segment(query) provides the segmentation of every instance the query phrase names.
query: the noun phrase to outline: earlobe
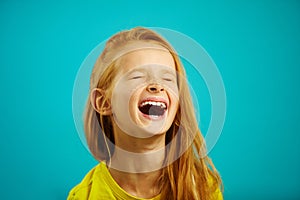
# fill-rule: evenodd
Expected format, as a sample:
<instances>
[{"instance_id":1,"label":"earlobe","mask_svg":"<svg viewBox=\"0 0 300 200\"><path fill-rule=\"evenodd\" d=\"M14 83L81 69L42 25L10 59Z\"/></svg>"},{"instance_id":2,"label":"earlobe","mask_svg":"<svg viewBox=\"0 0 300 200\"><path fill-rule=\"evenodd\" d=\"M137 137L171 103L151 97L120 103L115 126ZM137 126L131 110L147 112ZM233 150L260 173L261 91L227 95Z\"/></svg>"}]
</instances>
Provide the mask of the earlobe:
<instances>
[{"instance_id":1,"label":"earlobe","mask_svg":"<svg viewBox=\"0 0 300 200\"><path fill-rule=\"evenodd\" d=\"M90 100L91 104L95 110L97 112L102 115L110 115L112 114L111 105L110 101L105 97L105 91L101 89L97 88L94 88L91 92L90 96Z\"/></svg>"}]
</instances>

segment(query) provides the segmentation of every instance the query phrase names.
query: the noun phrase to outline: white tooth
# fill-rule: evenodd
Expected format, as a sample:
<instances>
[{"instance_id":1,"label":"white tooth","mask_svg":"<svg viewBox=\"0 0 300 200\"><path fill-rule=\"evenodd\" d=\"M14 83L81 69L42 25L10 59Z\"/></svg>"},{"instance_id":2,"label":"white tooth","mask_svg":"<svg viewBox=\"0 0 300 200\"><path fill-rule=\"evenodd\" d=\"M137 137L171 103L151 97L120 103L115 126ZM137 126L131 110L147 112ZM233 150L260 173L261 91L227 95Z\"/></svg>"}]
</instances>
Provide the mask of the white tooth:
<instances>
[{"instance_id":1,"label":"white tooth","mask_svg":"<svg viewBox=\"0 0 300 200\"><path fill-rule=\"evenodd\" d=\"M142 102L141 106L144 106L150 104L148 105L153 105L163 107L161 108L166 108L166 104L163 102L148 101L144 101L146 102Z\"/></svg>"},{"instance_id":2,"label":"white tooth","mask_svg":"<svg viewBox=\"0 0 300 200\"><path fill-rule=\"evenodd\" d=\"M160 107L165 108L165 103L161 102L158 102Z\"/></svg>"},{"instance_id":3,"label":"white tooth","mask_svg":"<svg viewBox=\"0 0 300 200\"><path fill-rule=\"evenodd\" d=\"M152 101L149 101L149 104L152 105L157 105L157 103Z\"/></svg>"}]
</instances>

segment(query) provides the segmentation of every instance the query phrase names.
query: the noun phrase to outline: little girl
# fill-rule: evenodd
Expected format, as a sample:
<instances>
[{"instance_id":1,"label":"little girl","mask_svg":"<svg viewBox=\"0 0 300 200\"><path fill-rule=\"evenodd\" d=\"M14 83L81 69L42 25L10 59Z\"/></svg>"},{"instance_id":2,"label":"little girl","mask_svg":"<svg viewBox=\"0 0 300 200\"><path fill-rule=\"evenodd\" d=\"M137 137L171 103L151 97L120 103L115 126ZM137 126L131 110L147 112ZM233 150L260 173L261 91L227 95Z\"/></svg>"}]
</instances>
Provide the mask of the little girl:
<instances>
[{"instance_id":1,"label":"little girl","mask_svg":"<svg viewBox=\"0 0 300 200\"><path fill-rule=\"evenodd\" d=\"M87 142L92 155L101 162L87 174L80 184L73 188L69 193L68 200L122 199L127 200L147 199L160 200L196 200L223 199L220 189L222 183L219 175L210 159L206 156L205 143L197 123L184 69L177 54L166 40L151 30L139 27L127 31L123 31L111 37L106 44L105 48L96 62L91 75L89 98L86 108L84 126Z\"/></svg>"}]
</instances>

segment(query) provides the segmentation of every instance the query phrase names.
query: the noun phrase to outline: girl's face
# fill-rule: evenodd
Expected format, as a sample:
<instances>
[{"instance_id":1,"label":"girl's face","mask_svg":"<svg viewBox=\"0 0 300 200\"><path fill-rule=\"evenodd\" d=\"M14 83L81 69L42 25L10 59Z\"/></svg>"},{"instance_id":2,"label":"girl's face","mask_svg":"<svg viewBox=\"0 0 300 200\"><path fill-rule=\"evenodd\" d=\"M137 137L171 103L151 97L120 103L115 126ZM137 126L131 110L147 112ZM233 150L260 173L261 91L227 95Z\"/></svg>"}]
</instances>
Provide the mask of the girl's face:
<instances>
[{"instance_id":1,"label":"girl's face","mask_svg":"<svg viewBox=\"0 0 300 200\"><path fill-rule=\"evenodd\" d=\"M177 75L173 58L169 51L162 48L142 49L133 51L123 56L119 63L120 71L116 77L116 83L112 93L112 98L111 103L113 116L113 120L120 130L129 135L140 138L145 138L165 133L170 127L174 120L178 107L178 96Z\"/></svg>"}]
</instances>

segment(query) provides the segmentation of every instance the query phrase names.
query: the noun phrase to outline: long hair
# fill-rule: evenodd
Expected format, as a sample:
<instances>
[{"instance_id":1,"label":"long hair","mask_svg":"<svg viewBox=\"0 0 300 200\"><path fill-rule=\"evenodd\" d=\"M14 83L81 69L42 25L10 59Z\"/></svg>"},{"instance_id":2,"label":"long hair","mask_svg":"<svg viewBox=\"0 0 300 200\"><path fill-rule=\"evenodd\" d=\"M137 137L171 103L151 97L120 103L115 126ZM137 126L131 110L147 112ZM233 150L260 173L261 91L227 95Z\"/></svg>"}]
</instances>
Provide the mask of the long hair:
<instances>
[{"instance_id":1,"label":"long hair","mask_svg":"<svg viewBox=\"0 0 300 200\"><path fill-rule=\"evenodd\" d=\"M90 90L96 88L100 88L106 91L105 99L101 102L109 101L114 84L115 78L119 69L118 58L123 55L120 52L120 47L123 47L130 43L139 42L145 42L162 46L170 52L173 57L178 76L177 81L179 92L179 108L176 114L174 121L166 134L166 145L170 144L167 150L166 162L171 161L165 168L164 166L159 183L161 186L161 199L170 200L176 199L181 200L204 200L213 199L214 192L221 187L221 179L212 162L206 153L205 141L198 127L195 112L187 82L185 79L186 76L185 71L179 57L175 52L171 45L162 37L153 31L142 27L138 27L127 31L120 32L113 36L108 40L104 49L96 62L91 75L90 84ZM107 137L113 145L114 143L114 136L111 117L96 112L88 100L84 120L84 127L87 141L90 151L97 160L104 161L109 161L114 150L112 145L108 144ZM179 159L171 162L175 157ZM184 152L178 156L178 152ZM185 151L180 151L183 147Z\"/></svg>"}]
</instances>

